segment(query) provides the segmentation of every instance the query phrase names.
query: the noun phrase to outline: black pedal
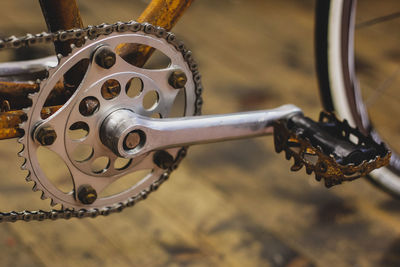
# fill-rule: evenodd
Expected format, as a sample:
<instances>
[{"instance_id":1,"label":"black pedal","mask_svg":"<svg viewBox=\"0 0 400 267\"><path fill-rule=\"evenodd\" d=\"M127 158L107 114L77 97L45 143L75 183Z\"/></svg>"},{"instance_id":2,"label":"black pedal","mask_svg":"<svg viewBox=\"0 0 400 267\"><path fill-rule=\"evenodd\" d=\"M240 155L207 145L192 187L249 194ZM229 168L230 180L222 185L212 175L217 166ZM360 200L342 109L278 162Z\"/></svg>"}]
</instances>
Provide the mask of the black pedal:
<instances>
[{"instance_id":1,"label":"black pedal","mask_svg":"<svg viewBox=\"0 0 400 267\"><path fill-rule=\"evenodd\" d=\"M275 149L277 153L284 151L287 159L294 158L294 164L291 168L292 171L299 171L304 165L308 174L314 172L317 180L324 179L326 187L330 187L334 185L340 184L345 181L350 181L365 175L373 170L389 164L391 152L386 147L383 143L378 144L373 140L371 136L365 136L356 128L352 128L346 120L340 121L331 113L321 112L319 122L316 122L311 119L300 114L296 114L287 119L277 121L274 125L274 137Z\"/></svg>"}]
</instances>

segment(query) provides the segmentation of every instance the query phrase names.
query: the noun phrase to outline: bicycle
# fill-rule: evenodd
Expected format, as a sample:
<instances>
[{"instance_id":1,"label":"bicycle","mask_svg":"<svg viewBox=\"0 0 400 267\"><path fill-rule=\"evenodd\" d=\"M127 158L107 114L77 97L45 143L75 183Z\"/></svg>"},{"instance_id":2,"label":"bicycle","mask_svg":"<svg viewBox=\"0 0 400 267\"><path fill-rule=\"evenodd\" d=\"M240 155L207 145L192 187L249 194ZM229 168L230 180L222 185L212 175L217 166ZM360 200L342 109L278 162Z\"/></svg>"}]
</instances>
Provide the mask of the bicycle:
<instances>
[{"instance_id":1,"label":"bicycle","mask_svg":"<svg viewBox=\"0 0 400 267\"><path fill-rule=\"evenodd\" d=\"M62 30L52 27L57 23L47 17L51 34L28 35L22 38L15 37L3 40L3 46L15 48L34 43L56 41L56 48L60 53L69 54L69 47L64 43L73 41L75 47L69 56L59 56L59 65L53 69L55 62L40 61L42 68L33 74L43 79L48 75L48 80L30 83L24 88L34 92L41 88L38 94L31 96L34 105L25 118L24 113L9 111L7 120L17 123L22 115L22 131L10 126L7 137L25 134L21 142L26 146L21 155L28 160L26 167L32 174L35 183L34 190L43 190L43 198L50 197L55 204L60 203L67 209L42 212L1 213L3 221L52 219L76 217L94 217L120 211L144 198L164 181L186 153L186 149L171 148L202 142L209 138L215 141L271 133L272 122L283 119L274 126L275 141L278 152L284 150L288 158L295 157L295 164L291 169L296 170L305 165L308 173L316 172L318 178L328 178L325 182L329 186L353 179L387 163L390 155L384 147L373 142L372 138L364 137L356 130L328 114L322 115L320 123L315 123L301 116L298 108L290 106L275 110L244 114L236 116L204 117L197 120L162 120L144 118L152 116L163 118L167 117L174 100L184 86L186 102L184 115L199 115L202 102L201 95L202 88L197 66L188 49L171 34L160 28L149 24L132 21L127 23L105 24L84 29ZM69 167L74 168L75 176L89 174L98 178L96 188L87 176L80 181L74 180L77 189L70 193L59 193L50 180L38 178L45 176L33 154L42 147L61 146L62 140L66 142L64 156L73 158ZM152 171L145 182L140 182L133 193L129 191L116 196L110 205L109 198L97 199L97 194L113 180L117 180L128 168L147 169L151 167ZM159 74L163 79L152 75L157 72L140 68L151 51L150 45L167 55L172 61L167 70ZM95 143L87 150L83 149L74 155L75 144L86 139L96 128ZM116 67L130 69L129 78L123 71L107 74L119 78L105 80L96 73ZM60 5L54 5L42 1L43 9L72 9L71 14L79 14L72 3L67 1ZM139 103L136 112L139 116L130 111L133 98L151 93L149 103ZM56 123L57 116L68 118L67 128L61 132L51 123ZM200 126L208 130L195 139L192 131L189 136L185 130ZM103 151L108 158L93 168L94 158L101 158L100 154L93 156L98 150ZM130 60L127 54L132 54L132 48L140 60L129 67L124 63ZM93 77L84 77L69 70L87 70L94 69ZM131 45L119 47L120 43L129 43L132 36L147 46ZM148 14L159 11L161 1L153 1L149 8ZM18 105L6 99L3 103L3 110L15 109ZM191 3L181 0L177 16ZM117 107L110 103L121 95L125 97ZM361 152L355 145L362 145L362 149L372 147L374 151ZM106 110L99 120L96 116L104 105ZM211 138L207 135L213 126L217 134ZM324 132L330 132L332 136L324 135L321 141L317 135ZM179 136L179 142L174 141L178 137L166 134L171 130ZM164 137L169 143L159 139L159 131L164 132ZM330 151L338 156L334 160L325 152ZM117 57L110 47L116 47L121 58ZM227 129L222 133L218 131L225 122ZM160 85L154 84L155 79L168 89L162 90ZM79 94L87 94L78 101L73 103ZM16 68L14 76L22 73L21 68ZM358 139L349 146L350 136ZM343 148L345 152L335 151L335 147ZM62 25L61 29L78 27ZM145 89L154 85L158 90ZM102 84L100 90L96 89L100 80ZM25 61L24 67L33 63ZM161 16L155 15L155 23ZM339 160L343 166L337 168ZM175 128L169 128L172 121ZM88 87L84 93L81 88ZM87 85L82 82L91 80ZM289 119L291 126L286 125ZM89 40L83 41L84 36ZM124 49L130 52L125 54ZM168 104L162 103L169 100Z\"/></svg>"}]
</instances>

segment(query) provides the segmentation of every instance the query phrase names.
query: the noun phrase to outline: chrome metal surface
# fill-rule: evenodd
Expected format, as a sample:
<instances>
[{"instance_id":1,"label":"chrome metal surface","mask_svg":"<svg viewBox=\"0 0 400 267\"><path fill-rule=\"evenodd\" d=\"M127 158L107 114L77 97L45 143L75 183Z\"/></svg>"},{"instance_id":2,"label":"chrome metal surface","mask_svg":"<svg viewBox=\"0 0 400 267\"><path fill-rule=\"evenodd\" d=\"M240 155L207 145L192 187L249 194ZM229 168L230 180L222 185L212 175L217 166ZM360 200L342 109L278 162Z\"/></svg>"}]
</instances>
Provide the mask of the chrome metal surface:
<instances>
[{"instance_id":1,"label":"chrome metal surface","mask_svg":"<svg viewBox=\"0 0 400 267\"><path fill-rule=\"evenodd\" d=\"M178 69L184 72L188 79L185 88L185 100L181 109L182 113L192 116L198 114L202 102L200 97L201 87L199 76L190 52L183 45L175 45L176 39L167 40L171 34L161 31L164 35L158 36L158 28L153 27L151 32L139 31L145 28L146 24L140 24L140 28L134 27L134 32L128 31L111 33L119 27L111 24L111 31L104 30L104 26L98 28L100 33L104 31L105 35L94 34L92 40L86 40L86 44L79 48L74 48L69 56L60 58L58 66L49 70L49 78L41 82L39 94L30 95L34 105L28 111L28 119L21 127L27 133L33 133L36 125L40 124L41 128L52 126L58 136L54 142L46 147L60 156L68 168L72 176L75 191L64 193L46 176L39 163L36 152L41 145L32 139L28 134L21 139L25 149L20 154L28 160L23 167L30 172L28 179L35 182L34 190L41 190L44 198L51 198L53 204L61 203L63 207L76 210L83 209L90 211L98 209L102 211L118 209L127 205L135 199L140 199L156 188L168 177L170 170L165 170L157 166L153 161L153 153L149 153L131 160L122 168L116 167L117 156L113 153L100 141L99 132L100 126L106 117L114 111L122 108L130 110L145 117L159 114L164 118L168 116L175 99L179 91L169 86L168 79L171 73ZM150 69L139 68L129 64L117 55L115 63L108 68L103 68L94 62L93 53L99 46L106 46L113 52L120 43L136 43L148 45L157 49L169 58L171 63L166 69ZM41 119L41 111L48 96L56 84L68 70L81 60L86 58L91 60L83 80L74 94L63 107L51 116L45 119ZM89 186L99 196L111 184L125 175L140 170L148 170L147 174L135 185L111 196L99 197L91 203L78 196L79 188L85 188ZM111 99L102 95L102 85L111 79L117 81L121 88L126 88L133 77L141 80L143 86L141 92L135 97L130 97L125 90L120 90L119 94L115 93ZM86 160L78 160L74 158L74 150L81 145L91 146L93 153ZM70 138L68 131L83 123L87 129L87 135L78 139ZM172 148L167 150L173 157L175 166L186 152L181 148ZM144 96L150 92L154 92L157 96L156 102L150 107L144 106ZM108 164L101 170L94 170L93 165L96 159L103 157L108 158ZM90 112L84 112L91 102L96 103L95 108L90 108ZM126 25L138 25L132 22ZM88 98L96 100L87 102Z\"/></svg>"},{"instance_id":2,"label":"chrome metal surface","mask_svg":"<svg viewBox=\"0 0 400 267\"><path fill-rule=\"evenodd\" d=\"M100 135L105 144L115 153L120 156L127 158L132 158L139 157L155 150L163 150L168 148L215 142L267 135L272 133L272 123L277 120L285 118L296 113L301 113L300 109L293 105L285 105L274 109L230 114L176 118L156 119L145 117L126 109L121 109L113 112L105 119L101 127ZM124 140L134 131L143 133L141 139L142 145L127 149Z\"/></svg>"},{"instance_id":3,"label":"chrome metal surface","mask_svg":"<svg viewBox=\"0 0 400 267\"><path fill-rule=\"evenodd\" d=\"M40 110L56 81L80 59L92 53L94 44L99 40L103 40L110 36L130 34L148 35L159 42L161 47L170 47L177 57L183 58L183 64L189 71L188 79L193 82L194 88L190 88L194 93L185 86L185 93L192 92L191 98L192 102L186 105L190 112L185 109L185 115L200 115L202 103L201 93L203 89L200 80L200 75L191 52L172 34L159 27L155 27L149 24L132 21L126 23L106 24L79 29L70 30L53 33L28 34L18 38L14 36L0 40L0 50L6 48L17 48L39 44L85 38L86 44L79 48L74 48L72 54L65 58L59 57L57 66L50 64L49 79L40 81L40 92L29 96L33 102L32 108L26 110L29 119L20 126L27 134L18 141L23 144L24 148L19 155L27 159L21 168L30 172L25 180L34 182L33 191L42 191L42 198L51 198L51 204L62 203L64 208L58 210L18 211L0 212L0 222L30 221L35 220L40 221L48 219L52 220L61 219L93 217L118 212L146 198L148 194L157 189L163 182L167 180L171 171L175 169L186 153L186 148L162 150L150 153L135 167L156 166L157 174L152 180L148 180L133 189L130 194L120 195L112 200L101 203L96 200L93 204L83 205L74 196L74 192L63 193L53 186L41 170L35 158L38 144L31 138L31 132L38 123L51 121L61 125L61 120L53 120L54 117L69 119L67 110L78 110L79 102L90 87L87 81L88 73L85 78L87 89L81 85L66 105L51 117L45 120L40 119ZM64 122L63 127L56 128L57 134L61 134L51 149L62 148L62 140L65 140L65 133L68 129ZM79 186L88 186L81 180L75 187L79 189ZM99 188L92 187L90 191L97 193ZM67 156L66 148L62 156ZM110 150L102 144L100 145L105 149ZM106 100L98 95L101 101ZM110 108L109 113L116 110ZM186 96L186 103L190 99ZM80 169L78 174L83 173ZM72 162L68 166L73 166Z\"/></svg>"},{"instance_id":4,"label":"chrome metal surface","mask_svg":"<svg viewBox=\"0 0 400 267\"><path fill-rule=\"evenodd\" d=\"M34 80L40 77L44 77L48 69L57 66L57 56L50 56L44 58L31 60L11 62L0 63L0 81L9 81L30 80Z\"/></svg>"}]
</instances>

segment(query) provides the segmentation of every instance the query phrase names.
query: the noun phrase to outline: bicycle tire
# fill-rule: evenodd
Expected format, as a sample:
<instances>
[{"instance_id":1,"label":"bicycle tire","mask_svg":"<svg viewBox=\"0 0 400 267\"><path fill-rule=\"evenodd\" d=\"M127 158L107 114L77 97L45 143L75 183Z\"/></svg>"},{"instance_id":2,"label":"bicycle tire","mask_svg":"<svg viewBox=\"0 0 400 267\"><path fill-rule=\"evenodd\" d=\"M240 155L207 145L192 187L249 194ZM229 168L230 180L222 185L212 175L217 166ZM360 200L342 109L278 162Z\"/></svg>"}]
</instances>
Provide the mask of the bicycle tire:
<instances>
[{"instance_id":1,"label":"bicycle tire","mask_svg":"<svg viewBox=\"0 0 400 267\"><path fill-rule=\"evenodd\" d=\"M320 93L322 103L325 110L334 112L343 119L347 119L351 125L357 127L365 134L371 134L377 142L381 142L381 138L378 134L369 118L366 106L362 99L359 85L355 70L354 47L355 14L357 5L356 0L321 0L316 3L315 30L315 41L316 63ZM400 157L393 149L390 165L373 171L368 177L371 182L380 188L390 193L396 197L400 197Z\"/></svg>"}]
</instances>

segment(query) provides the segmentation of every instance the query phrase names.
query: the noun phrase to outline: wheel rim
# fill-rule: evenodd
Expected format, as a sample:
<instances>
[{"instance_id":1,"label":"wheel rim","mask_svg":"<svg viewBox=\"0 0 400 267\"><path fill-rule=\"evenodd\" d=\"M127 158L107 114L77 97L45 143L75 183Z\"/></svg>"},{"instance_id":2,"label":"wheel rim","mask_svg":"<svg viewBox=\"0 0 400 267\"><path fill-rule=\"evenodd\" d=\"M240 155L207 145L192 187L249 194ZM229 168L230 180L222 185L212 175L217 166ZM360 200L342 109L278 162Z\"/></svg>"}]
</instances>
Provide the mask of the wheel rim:
<instances>
[{"instance_id":1,"label":"wheel rim","mask_svg":"<svg viewBox=\"0 0 400 267\"><path fill-rule=\"evenodd\" d=\"M382 139L372 125L367 109L362 98L355 65L354 45L355 31L355 12L358 1L352 0L338 0L332 1L325 8L329 8L329 19L324 37L317 31L317 46L322 44L323 38L327 38L326 48L326 54L327 62L323 67L324 61L318 58L320 86L326 86L326 80L328 80L329 88L321 88L323 101L325 106L328 110L335 109L340 117L348 119L351 125L359 127L366 134L371 134L379 143ZM394 150L393 152L390 166L374 171L371 176L372 180L398 195L400 195L400 168L400 157ZM327 77L323 76L323 68L327 68ZM321 48L317 49L317 55L321 58ZM323 11L322 3L316 12ZM317 23L319 23L317 14Z\"/></svg>"}]
</instances>

